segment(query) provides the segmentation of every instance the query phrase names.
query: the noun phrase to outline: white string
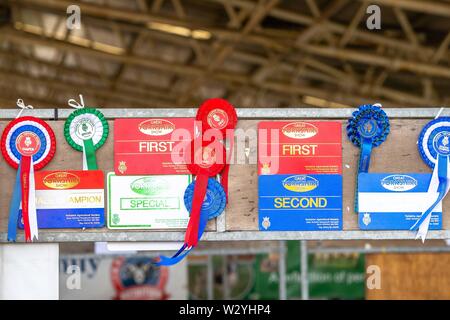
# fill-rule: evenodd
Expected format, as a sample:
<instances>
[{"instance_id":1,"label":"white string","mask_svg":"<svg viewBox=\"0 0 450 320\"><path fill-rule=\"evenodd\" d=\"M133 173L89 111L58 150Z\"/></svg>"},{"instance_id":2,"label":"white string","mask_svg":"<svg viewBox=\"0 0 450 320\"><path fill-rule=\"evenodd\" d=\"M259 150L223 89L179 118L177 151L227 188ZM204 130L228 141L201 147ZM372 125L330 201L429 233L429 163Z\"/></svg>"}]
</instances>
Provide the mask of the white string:
<instances>
[{"instance_id":1,"label":"white string","mask_svg":"<svg viewBox=\"0 0 450 320\"><path fill-rule=\"evenodd\" d=\"M373 104L373 106L378 106L376 107L382 108L382 104L380 103L377 103Z\"/></svg>"},{"instance_id":2,"label":"white string","mask_svg":"<svg viewBox=\"0 0 450 320\"><path fill-rule=\"evenodd\" d=\"M436 119L440 116L443 111L445 107L441 107L436 116L435 115L435 119Z\"/></svg>"},{"instance_id":3,"label":"white string","mask_svg":"<svg viewBox=\"0 0 450 320\"><path fill-rule=\"evenodd\" d=\"M80 93L79 98L80 96L80 102L79 102L74 99L69 99L68 102L69 106L76 109L81 109L85 107L84 102L83 96Z\"/></svg>"},{"instance_id":4,"label":"white string","mask_svg":"<svg viewBox=\"0 0 450 320\"><path fill-rule=\"evenodd\" d=\"M21 109L20 110L17 116L16 115L16 119L20 117L22 113L25 109L33 109L35 108L31 105L25 105L23 99L18 99L16 105L17 103L17 107Z\"/></svg>"}]
</instances>

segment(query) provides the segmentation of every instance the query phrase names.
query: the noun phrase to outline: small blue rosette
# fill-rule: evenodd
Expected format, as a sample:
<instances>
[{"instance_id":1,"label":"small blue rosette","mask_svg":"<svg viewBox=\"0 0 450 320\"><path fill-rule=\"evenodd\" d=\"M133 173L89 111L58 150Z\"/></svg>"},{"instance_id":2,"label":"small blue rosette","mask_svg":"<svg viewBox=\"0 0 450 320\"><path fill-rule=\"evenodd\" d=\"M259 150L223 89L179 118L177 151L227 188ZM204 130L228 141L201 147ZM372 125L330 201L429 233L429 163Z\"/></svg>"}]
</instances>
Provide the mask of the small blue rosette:
<instances>
[{"instance_id":1,"label":"small blue rosette","mask_svg":"<svg viewBox=\"0 0 450 320\"><path fill-rule=\"evenodd\" d=\"M357 196L358 192L357 187L359 173L368 172L370 164L371 154L372 149L382 144L386 139L390 131L390 127L389 118L379 105L375 104L373 105L369 104L367 105L362 105L353 113L351 118L349 118L347 126L347 135L349 139L353 144L361 149L358 170L358 174L356 180L355 203L355 212L358 212L358 200Z\"/></svg>"},{"instance_id":2,"label":"small blue rosette","mask_svg":"<svg viewBox=\"0 0 450 320\"><path fill-rule=\"evenodd\" d=\"M218 181L213 178L209 178L208 183L207 191L202 205L201 211L201 215L206 215L209 220L213 219L220 215L224 210L226 206L226 195L223 187ZM190 212L192 208L192 202L194 193L195 183L196 182L192 182L186 189L184 197L184 201L186 209Z\"/></svg>"}]
</instances>

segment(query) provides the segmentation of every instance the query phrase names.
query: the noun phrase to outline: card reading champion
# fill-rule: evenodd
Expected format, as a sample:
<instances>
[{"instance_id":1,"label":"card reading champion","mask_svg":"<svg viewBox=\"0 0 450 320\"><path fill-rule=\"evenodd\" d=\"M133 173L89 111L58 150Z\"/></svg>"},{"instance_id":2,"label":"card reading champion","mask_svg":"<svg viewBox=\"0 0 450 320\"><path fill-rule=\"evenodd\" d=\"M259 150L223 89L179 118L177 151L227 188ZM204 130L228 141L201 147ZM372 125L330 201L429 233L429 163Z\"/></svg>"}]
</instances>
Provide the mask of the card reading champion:
<instances>
[{"instance_id":1,"label":"card reading champion","mask_svg":"<svg viewBox=\"0 0 450 320\"><path fill-rule=\"evenodd\" d=\"M162 174L166 175L177 174L190 174L185 163L184 156L178 152L184 148L179 144L184 143L186 147L190 145L190 141L194 138L194 118L161 118L155 119L116 119L114 122L114 168L117 175L144 175Z\"/></svg>"},{"instance_id":2,"label":"card reading champion","mask_svg":"<svg viewBox=\"0 0 450 320\"><path fill-rule=\"evenodd\" d=\"M342 132L341 123L336 121L318 121L310 122L298 121L294 122L278 121L261 121L258 126L258 174L342 174Z\"/></svg>"},{"instance_id":3,"label":"card reading champion","mask_svg":"<svg viewBox=\"0 0 450 320\"><path fill-rule=\"evenodd\" d=\"M258 124L258 163L259 185L259 228L263 231L315 231L342 230L342 130L340 122L330 121L305 122L301 121L289 122L283 121L265 121Z\"/></svg>"},{"instance_id":4,"label":"card reading champion","mask_svg":"<svg viewBox=\"0 0 450 320\"><path fill-rule=\"evenodd\" d=\"M48 229L61 228L100 228L104 227L104 176L102 171L94 170L88 171L35 171L36 201L38 228ZM23 225L20 211L19 228L23 229Z\"/></svg>"},{"instance_id":5,"label":"card reading champion","mask_svg":"<svg viewBox=\"0 0 450 320\"><path fill-rule=\"evenodd\" d=\"M186 228L189 220L189 213L184 204L184 197L185 191L192 180L192 175L165 175L131 176L118 176L113 173L109 173L107 177L108 201L108 213L107 226L111 229L177 229Z\"/></svg>"},{"instance_id":6,"label":"card reading champion","mask_svg":"<svg viewBox=\"0 0 450 320\"><path fill-rule=\"evenodd\" d=\"M365 230L409 230L415 223L426 209L428 204L438 197L438 193L427 193L432 174L426 173L408 173L404 174L382 173L360 173L358 184L359 212L359 228ZM429 229L434 230L442 229L442 205L440 202L432 211Z\"/></svg>"}]
</instances>

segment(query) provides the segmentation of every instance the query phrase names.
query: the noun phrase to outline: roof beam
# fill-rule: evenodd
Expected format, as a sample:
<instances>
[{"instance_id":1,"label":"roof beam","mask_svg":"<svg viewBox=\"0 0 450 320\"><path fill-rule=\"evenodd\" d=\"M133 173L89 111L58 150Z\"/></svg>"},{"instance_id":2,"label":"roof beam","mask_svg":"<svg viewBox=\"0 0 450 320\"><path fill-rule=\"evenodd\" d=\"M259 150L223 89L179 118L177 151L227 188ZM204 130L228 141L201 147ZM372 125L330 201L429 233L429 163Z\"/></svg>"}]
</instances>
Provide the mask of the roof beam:
<instances>
[{"instance_id":1,"label":"roof beam","mask_svg":"<svg viewBox=\"0 0 450 320\"><path fill-rule=\"evenodd\" d=\"M437 1L421 0L371 0L370 3L373 4L377 4L390 7L399 8L403 9L422 13L426 13L446 17L450 17L450 4ZM358 0L362 2L367 2L367 0Z\"/></svg>"},{"instance_id":2,"label":"roof beam","mask_svg":"<svg viewBox=\"0 0 450 320\"><path fill-rule=\"evenodd\" d=\"M348 49L327 47L318 45L305 45L298 47L298 49L312 54L337 59L342 59L370 65L377 65L387 69L408 71L420 74L437 77L450 78L450 68L445 66L406 60L399 58L394 58L371 53Z\"/></svg>"},{"instance_id":3,"label":"roof beam","mask_svg":"<svg viewBox=\"0 0 450 320\"><path fill-rule=\"evenodd\" d=\"M379 45L383 45L391 48L395 48L407 52L417 52L418 48L413 45L408 41L392 38L372 32L358 29L353 30L353 38L374 43ZM315 23L315 18L293 11L291 11L277 7L272 9L267 15L290 22L305 25L311 25ZM238 7L250 10L254 10L256 4L253 2L242 0L207 0L207 1L224 4L226 2ZM324 25L324 27L335 33L342 35L347 31L348 26L328 20ZM427 47L423 46L422 49L425 55L430 58L434 53L436 48ZM450 53L446 51L446 55L450 58ZM364 2L367 0L359 0ZM395 3L396 1L388 1Z\"/></svg>"},{"instance_id":4,"label":"roof beam","mask_svg":"<svg viewBox=\"0 0 450 320\"><path fill-rule=\"evenodd\" d=\"M185 92L180 96L179 103L183 104L190 98L194 88L196 87L200 87L205 79L205 75L208 75L213 72L222 65L227 57L230 56L236 45L243 40L244 36L250 34L260 23L266 16L270 10L278 4L280 0L259 0L258 4L247 22L239 32L237 37L233 41L233 42L224 46L220 46L220 42L218 45L219 49L206 67L207 71L203 75L192 82L190 84Z\"/></svg>"},{"instance_id":5,"label":"roof beam","mask_svg":"<svg viewBox=\"0 0 450 320\"><path fill-rule=\"evenodd\" d=\"M155 22L188 28L193 30L196 29L204 30L209 32L218 38L229 41L231 41L240 34L235 31L222 28L217 28L209 23L204 21L196 23L189 19L181 20L177 18L163 16L158 14L153 14L146 12L142 12L126 10L103 5L98 5L90 3L82 2L75 0L14 0L13 3L18 3L23 6L27 6L38 9L46 8L65 13L68 6L75 5L79 6L83 15L97 17L107 20L112 20L130 22L147 26L150 22ZM249 34L244 36L247 42L266 46L278 50L283 50L283 46L271 38L258 35L251 35Z\"/></svg>"},{"instance_id":6,"label":"roof beam","mask_svg":"<svg viewBox=\"0 0 450 320\"><path fill-rule=\"evenodd\" d=\"M75 44L42 36L35 35L5 27L0 33L0 39L8 40L20 44L27 44L40 45L59 49L65 51L70 51L74 53L85 55L100 59L108 60L120 63L126 63L133 65L150 68L151 69L173 73L182 74L188 76L201 76L203 73L203 68L194 66L188 66L172 62L170 63L160 60L147 57L135 56L123 54L124 55L118 55L101 51ZM218 73L214 73L213 77L219 80L239 82L240 83L247 81L247 77L235 73L225 72Z\"/></svg>"},{"instance_id":7,"label":"roof beam","mask_svg":"<svg viewBox=\"0 0 450 320\"><path fill-rule=\"evenodd\" d=\"M67 93L68 97L77 95L80 92L108 100L112 99L124 102L128 102L132 105L137 105L143 107L147 107L153 103L157 103L159 107L173 107L173 104L163 101L144 99L137 96L125 95L121 93L109 91L104 91L87 85L71 84L46 77L39 77L31 76L30 74L20 73L16 71L12 73L11 70L0 69L0 77L8 78L10 81L14 81L18 83L29 83L35 86L40 86L44 85L47 88L53 90L63 91Z\"/></svg>"},{"instance_id":8,"label":"roof beam","mask_svg":"<svg viewBox=\"0 0 450 320\"><path fill-rule=\"evenodd\" d=\"M0 57L4 58L4 59L18 62L23 61L32 66L45 67L60 75L64 75L74 77L79 77L85 80L91 80L91 83L98 82L100 74L80 69L79 67L75 68L65 66L31 57L25 55L17 52L11 53L0 50ZM174 105L175 105L175 100L170 98L168 91L161 90L161 88L156 88L148 86L143 86L140 84L129 80L124 81L118 81L115 91L125 95L131 95L129 96L137 95L150 100L155 99L163 100ZM107 87L113 87L114 81L108 78L104 78L100 77L102 85L89 85L100 90L107 90Z\"/></svg>"},{"instance_id":9,"label":"roof beam","mask_svg":"<svg viewBox=\"0 0 450 320\"><path fill-rule=\"evenodd\" d=\"M122 61L128 57L119 56L112 54L96 51L95 49L87 48L66 42L28 34L24 32L17 31L7 28L3 28L0 37L20 44L31 44L52 47L63 50L70 50L79 54L85 54L97 58L115 61ZM288 92L294 95L298 93L315 96L333 101L349 104L356 104L363 101L367 102L366 98L355 96L354 92L349 92L347 98L342 98L343 94L337 94L334 96L335 100L330 100L330 94L326 92L328 90L319 90L315 87L295 85L295 87L289 86L287 90L283 85L278 85L273 82L267 81L260 84L265 89L284 94ZM159 70L167 71L189 76L190 75L200 75L204 70L200 68L189 66L178 66L173 69L173 64L161 61L157 62L143 57L137 57L130 60L134 65L152 68L155 63L157 63ZM249 77L234 73L226 73L222 72L212 72L210 77L220 80L242 85L246 85L255 88L251 84ZM388 106L394 104L391 102L387 101ZM167 105L166 101L163 105Z\"/></svg>"}]
</instances>

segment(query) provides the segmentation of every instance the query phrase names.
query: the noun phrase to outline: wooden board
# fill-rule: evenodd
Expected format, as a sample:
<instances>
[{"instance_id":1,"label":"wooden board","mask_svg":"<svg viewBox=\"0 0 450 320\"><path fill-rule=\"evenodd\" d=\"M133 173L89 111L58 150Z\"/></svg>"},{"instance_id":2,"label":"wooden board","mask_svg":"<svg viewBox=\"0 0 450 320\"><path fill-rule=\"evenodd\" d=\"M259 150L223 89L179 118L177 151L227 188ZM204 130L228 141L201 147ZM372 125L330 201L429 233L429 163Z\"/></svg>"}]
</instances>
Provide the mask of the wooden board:
<instances>
[{"instance_id":1,"label":"wooden board","mask_svg":"<svg viewBox=\"0 0 450 320\"><path fill-rule=\"evenodd\" d=\"M418 254L370 254L366 256L366 266L375 265L379 267L381 272L381 289L366 289L366 299L412 299L416 300L429 299L450 299L450 268L448 267L450 263L450 253L422 253Z\"/></svg>"},{"instance_id":2,"label":"wooden board","mask_svg":"<svg viewBox=\"0 0 450 320\"><path fill-rule=\"evenodd\" d=\"M418 154L416 142L419 132L429 120L405 119L392 119L391 124L391 134L383 145L374 149L371 165L371 172L392 172L396 173L417 172L431 172L430 168L425 165ZM226 231L258 231L257 174L256 163L231 165L230 176L230 200L226 210ZM357 217L353 210L354 187L359 150L350 143L346 137L345 130L345 120L342 120L343 126L343 152L344 212L344 230L358 230ZM64 121L48 121L56 133L57 141L57 151L55 159L45 168L49 170L68 169L81 169L82 165L81 153L73 150L66 142L62 134ZM15 178L15 171L7 165L3 158L0 158L0 167L2 177L0 184L0 233L6 232L7 226L8 209L12 190L11 186ZM99 161L99 168L105 172L113 171L113 138L112 133L106 143L97 153ZM450 229L449 209L450 200L447 196L443 206L444 210L443 225L444 229ZM237 127L246 130L255 129L259 120L240 120ZM255 160L257 151L256 134L249 138L250 155ZM84 230L82 233L117 232L105 229ZM54 230L48 232L80 232L80 230ZM213 220L208 227L209 230L215 230L215 223ZM0 121L0 128L2 131L8 121ZM111 132L113 132L114 123L110 120Z\"/></svg>"}]
</instances>

